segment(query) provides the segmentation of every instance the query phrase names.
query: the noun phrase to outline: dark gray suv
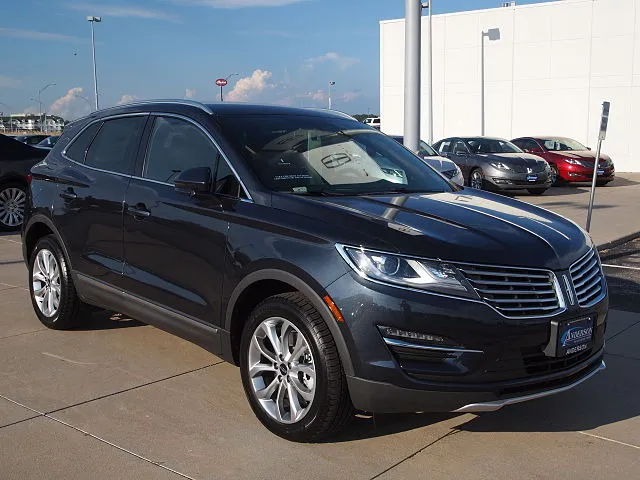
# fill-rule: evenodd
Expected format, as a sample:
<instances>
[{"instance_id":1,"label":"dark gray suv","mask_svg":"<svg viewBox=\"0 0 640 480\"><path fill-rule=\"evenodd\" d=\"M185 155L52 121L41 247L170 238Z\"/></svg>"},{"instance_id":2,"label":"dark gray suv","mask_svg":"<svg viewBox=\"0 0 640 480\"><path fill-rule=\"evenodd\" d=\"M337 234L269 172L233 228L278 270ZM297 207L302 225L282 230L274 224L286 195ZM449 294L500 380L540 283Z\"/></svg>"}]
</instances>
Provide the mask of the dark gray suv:
<instances>
[{"instance_id":1,"label":"dark gray suv","mask_svg":"<svg viewBox=\"0 0 640 480\"><path fill-rule=\"evenodd\" d=\"M543 194L551 185L551 171L547 162L543 159L534 155L526 153L515 145L504 139L487 137L451 137L436 142L433 147L441 155L450 159L459 166L468 185L474 188L496 191L526 189L532 194L537 195Z\"/></svg>"},{"instance_id":2,"label":"dark gray suv","mask_svg":"<svg viewBox=\"0 0 640 480\"><path fill-rule=\"evenodd\" d=\"M138 102L100 111L69 125L45 160L32 169L23 236L23 254L28 266L31 298L37 317L50 329L68 329L85 321L90 307L113 310L173 332L238 365L247 398L257 417L275 434L295 441L315 441L336 431L352 418L355 409L377 412L447 411L466 412L488 411L572 388L601 370L608 305L606 281L590 237L579 226L553 213L512 199L454 185L390 137L343 114L324 111L232 104L207 105L183 101Z\"/></svg>"}]
</instances>

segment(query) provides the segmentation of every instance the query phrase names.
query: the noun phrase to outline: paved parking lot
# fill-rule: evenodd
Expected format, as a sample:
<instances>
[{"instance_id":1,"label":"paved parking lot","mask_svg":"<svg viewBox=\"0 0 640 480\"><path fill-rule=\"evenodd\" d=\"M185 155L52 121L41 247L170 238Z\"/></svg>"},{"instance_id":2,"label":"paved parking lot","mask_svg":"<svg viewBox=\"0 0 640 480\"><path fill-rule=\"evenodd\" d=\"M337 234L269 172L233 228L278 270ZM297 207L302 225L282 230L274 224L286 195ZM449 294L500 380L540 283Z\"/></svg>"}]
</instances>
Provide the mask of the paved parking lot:
<instances>
[{"instance_id":1,"label":"paved parking lot","mask_svg":"<svg viewBox=\"0 0 640 480\"><path fill-rule=\"evenodd\" d=\"M93 480L119 478L270 479L282 476L303 476L310 479L501 478L640 478L640 270L624 271L631 290L615 297L621 286L611 281L613 303L607 333L607 370L572 391L489 414L417 414L358 417L346 432L326 443L309 445L291 444L272 435L258 423L245 400L237 369L195 346L159 330L115 314L94 314L81 331L57 332L43 328L32 311L26 287L26 269L22 262L19 235L0 236L0 479L50 479L89 478ZM633 243L608 257L612 265L640 265L640 255ZM556 210L581 213L581 207L575 205L548 205L568 197L585 199L585 194L576 193L532 199ZM614 186L597 191L600 199L619 194ZM627 224L640 223L634 209L626 208ZM594 216L594 226L609 220L609 216ZM620 269L607 266L607 274L614 277Z\"/></svg>"}]
</instances>

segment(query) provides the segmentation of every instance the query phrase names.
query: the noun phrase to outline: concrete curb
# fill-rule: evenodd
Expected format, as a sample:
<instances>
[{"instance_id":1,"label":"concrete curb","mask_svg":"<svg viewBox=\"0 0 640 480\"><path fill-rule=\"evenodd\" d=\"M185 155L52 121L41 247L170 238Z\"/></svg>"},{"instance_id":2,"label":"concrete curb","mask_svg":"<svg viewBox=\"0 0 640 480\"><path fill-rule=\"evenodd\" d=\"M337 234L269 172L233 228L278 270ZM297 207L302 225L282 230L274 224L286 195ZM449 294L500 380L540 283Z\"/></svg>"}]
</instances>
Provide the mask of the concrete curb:
<instances>
[{"instance_id":1,"label":"concrete curb","mask_svg":"<svg viewBox=\"0 0 640 480\"><path fill-rule=\"evenodd\" d=\"M640 237L640 231L630 234L626 235L622 237L606 243L597 246L598 251L608 250L609 249L614 248L620 245Z\"/></svg>"}]
</instances>

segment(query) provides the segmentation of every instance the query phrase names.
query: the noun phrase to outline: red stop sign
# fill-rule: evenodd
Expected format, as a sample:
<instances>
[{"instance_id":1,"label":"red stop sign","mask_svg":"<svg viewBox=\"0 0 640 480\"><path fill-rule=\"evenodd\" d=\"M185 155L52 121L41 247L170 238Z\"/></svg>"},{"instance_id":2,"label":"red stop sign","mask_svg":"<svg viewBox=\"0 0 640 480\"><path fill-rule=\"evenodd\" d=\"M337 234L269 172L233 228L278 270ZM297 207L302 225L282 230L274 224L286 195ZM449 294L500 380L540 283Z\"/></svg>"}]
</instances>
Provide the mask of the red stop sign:
<instances>
[{"instance_id":1,"label":"red stop sign","mask_svg":"<svg viewBox=\"0 0 640 480\"><path fill-rule=\"evenodd\" d=\"M227 80L223 78L220 78L215 81L215 82L217 86L223 87L227 85L228 84Z\"/></svg>"}]
</instances>

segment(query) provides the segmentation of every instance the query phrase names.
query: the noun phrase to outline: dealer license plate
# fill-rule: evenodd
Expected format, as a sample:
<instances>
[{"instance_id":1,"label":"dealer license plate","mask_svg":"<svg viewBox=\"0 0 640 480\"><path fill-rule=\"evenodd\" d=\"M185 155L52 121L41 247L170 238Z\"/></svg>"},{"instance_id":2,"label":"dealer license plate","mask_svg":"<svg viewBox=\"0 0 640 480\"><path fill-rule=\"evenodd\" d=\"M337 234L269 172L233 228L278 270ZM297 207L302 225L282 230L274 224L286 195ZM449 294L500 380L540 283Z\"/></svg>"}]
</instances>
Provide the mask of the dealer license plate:
<instances>
[{"instance_id":1,"label":"dealer license plate","mask_svg":"<svg viewBox=\"0 0 640 480\"><path fill-rule=\"evenodd\" d=\"M557 348L557 356L564 356L574 354L589 349L592 343L594 332L594 317L585 317L577 319L563 322L558 325Z\"/></svg>"}]
</instances>

